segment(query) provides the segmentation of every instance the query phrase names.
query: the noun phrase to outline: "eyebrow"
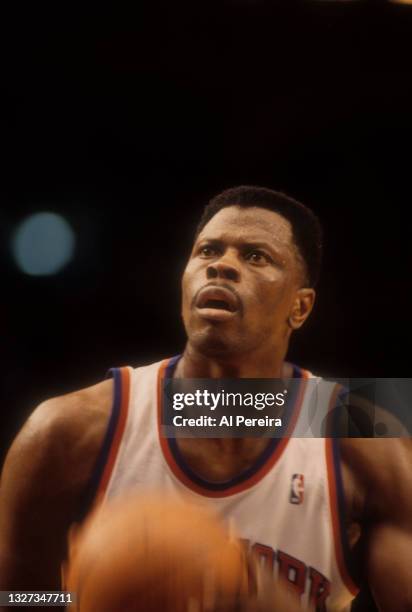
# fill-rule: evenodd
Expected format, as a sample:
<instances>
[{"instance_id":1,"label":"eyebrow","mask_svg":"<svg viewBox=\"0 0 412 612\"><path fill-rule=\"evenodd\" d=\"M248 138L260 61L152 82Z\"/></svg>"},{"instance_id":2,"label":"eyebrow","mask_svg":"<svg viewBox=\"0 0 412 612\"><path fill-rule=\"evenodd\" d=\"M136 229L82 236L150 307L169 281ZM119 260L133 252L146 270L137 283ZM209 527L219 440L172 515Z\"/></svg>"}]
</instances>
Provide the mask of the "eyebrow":
<instances>
[{"instance_id":1,"label":"eyebrow","mask_svg":"<svg viewBox=\"0 0 412 612\"><path fill-rule=\"evenodd\" d=\"M236 243L236 246L243 249L246 248L254 249L253 248L265 249L269 251L278 256L281 256L279 249L274 245L268 242L260 240L256 240L250 241L241 240ZM214 246L222 248L225 244L224 240L218 239L208 238L205 235L198 243L199 245L204 242Z\"/></svg>"}]
</instances>

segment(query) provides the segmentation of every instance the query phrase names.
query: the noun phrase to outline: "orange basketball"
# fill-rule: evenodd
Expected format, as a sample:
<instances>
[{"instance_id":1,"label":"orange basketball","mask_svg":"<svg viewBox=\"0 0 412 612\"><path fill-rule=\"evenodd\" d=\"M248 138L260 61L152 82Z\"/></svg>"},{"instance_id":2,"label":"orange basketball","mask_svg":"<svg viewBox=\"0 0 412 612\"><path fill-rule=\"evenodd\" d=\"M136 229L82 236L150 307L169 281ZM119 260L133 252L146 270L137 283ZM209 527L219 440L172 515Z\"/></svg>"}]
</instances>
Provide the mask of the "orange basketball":
<instances>
[{"instance_id":1,"label":"orange basketball","mask_svg":"<svg viewBox=\"0 0 412 612\"><path fill-rule=\"evenodd\" d=\"M65 588L76 593L76 603L69 609L83 612L205 612L217 608L229 611L235 610L240 597L247 592L247 566L242 546L211 510L164 496L138 497L126 498L105 504L98 508L71 537L69 559L65 571Z\"/></svg>"}]
</instances>

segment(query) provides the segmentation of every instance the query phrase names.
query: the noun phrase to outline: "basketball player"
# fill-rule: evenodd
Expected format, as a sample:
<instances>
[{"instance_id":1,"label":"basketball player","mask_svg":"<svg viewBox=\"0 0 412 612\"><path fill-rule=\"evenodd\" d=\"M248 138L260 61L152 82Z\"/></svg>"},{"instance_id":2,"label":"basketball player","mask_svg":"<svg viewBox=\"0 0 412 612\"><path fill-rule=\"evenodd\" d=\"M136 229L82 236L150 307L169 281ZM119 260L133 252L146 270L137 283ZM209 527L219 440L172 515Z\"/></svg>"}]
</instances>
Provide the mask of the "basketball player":
<instances>
[{"instance_id":1,"label":"basketball player","mask_svg":"<svg viewBox=\"0 0 412 612\"><path fill-rule=\"evenodd\" d=\"M394 612L412 610L412 451L409 439L306 439L290 436L299 429L307 400L304 383L313 375L285 361L291 334L305 323L314 305L321 246L319 223L311 211L291 198L263 188L241 187L222 192L206 207L182 281L182 313L188 340L183 355L136 369L115 369L113 378L89 388L45 402L36 409L9 450L2 475L0 497L0 589L60 589L60 565L66 554L68 528L85 514L95 500L114 497L129 491L163 487L167 492L188 493L198 500L215 505L225 518L232 518L247 547L277 576L286 578L301 608L311 605L320 610L346 610L362 581L368 583L379 610ZM295 378L299 388L288 422L287 435L282 439L164 439L157 433L158 383L165 377L202 378ZM318 378L327 406L333 405L333 390Z\"/></svg>"}]
</instances>

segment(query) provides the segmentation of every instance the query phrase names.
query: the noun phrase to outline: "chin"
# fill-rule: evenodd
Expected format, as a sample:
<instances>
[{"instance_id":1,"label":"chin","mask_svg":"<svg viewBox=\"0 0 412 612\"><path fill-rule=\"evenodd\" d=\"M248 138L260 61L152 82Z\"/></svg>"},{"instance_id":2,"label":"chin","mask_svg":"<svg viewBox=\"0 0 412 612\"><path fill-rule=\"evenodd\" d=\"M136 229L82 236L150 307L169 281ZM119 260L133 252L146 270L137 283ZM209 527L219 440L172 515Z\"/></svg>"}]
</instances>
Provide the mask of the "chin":
<instances>
[{"instance_id":1,"label":"chin","mask_svg":"<svg viewBox=\"0 0 412 612\"><path fill-rule=\"evenodd\" d=\"M190 335L189 338L190 344L200 353L209 358L227 358L242 352L241 348L234 338L228 338L228 334L224 334L221 329L216 328L214 329L202 330Z\"/></svg>"}]
</instances>

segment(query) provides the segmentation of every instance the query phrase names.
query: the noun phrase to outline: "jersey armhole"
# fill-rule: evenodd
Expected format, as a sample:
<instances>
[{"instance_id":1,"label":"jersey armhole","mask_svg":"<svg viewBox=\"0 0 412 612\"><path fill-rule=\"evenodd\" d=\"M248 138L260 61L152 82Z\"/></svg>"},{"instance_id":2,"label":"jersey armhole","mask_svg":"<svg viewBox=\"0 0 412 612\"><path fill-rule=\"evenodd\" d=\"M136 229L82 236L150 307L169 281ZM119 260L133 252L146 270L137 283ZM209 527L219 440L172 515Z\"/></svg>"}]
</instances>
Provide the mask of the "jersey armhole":
<instances>
[{"instance_id":1,"label":"jersey armhole","mask_svg":"<svg viewBox=\"0 0 412 612\"><path fill-rule=\"evenodd\" d=\"M345 500L341 467L341 460L339 442L339 438L326 438L326 454L330 507L332 522L334 546L337 565L343 581L347 589L351 592L353 596L357 595L360 589L360 579L354 563L349 545L346 528L346 521Z\"/></svg>"},{"instance_id":2,"label":"jersey armhole","mask_svg":"<svg viewBox=\"0 0 412 612\"><path fill-rule=\"evenodd\" d=\"M85 492L79 513L76 521L81 521L91 509L105 494L113 469L115 463L127 420L130 392L130 368L126 367L121 368L113 368L108 371L106 378L113 378L113 399L110 417L102 444L95 463L92 474Z\"/></svg>"}]
</instances>

